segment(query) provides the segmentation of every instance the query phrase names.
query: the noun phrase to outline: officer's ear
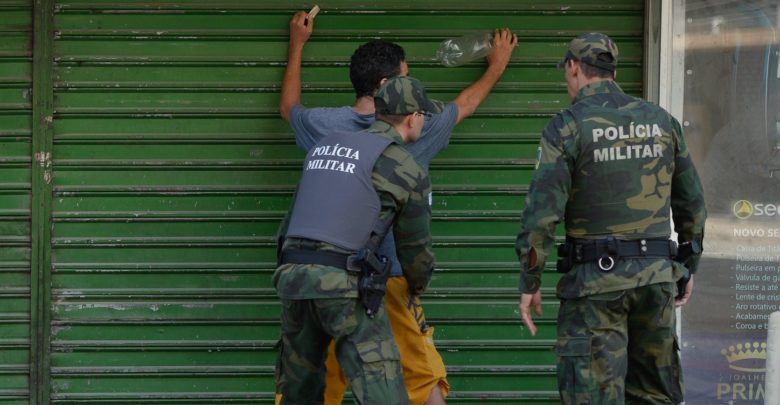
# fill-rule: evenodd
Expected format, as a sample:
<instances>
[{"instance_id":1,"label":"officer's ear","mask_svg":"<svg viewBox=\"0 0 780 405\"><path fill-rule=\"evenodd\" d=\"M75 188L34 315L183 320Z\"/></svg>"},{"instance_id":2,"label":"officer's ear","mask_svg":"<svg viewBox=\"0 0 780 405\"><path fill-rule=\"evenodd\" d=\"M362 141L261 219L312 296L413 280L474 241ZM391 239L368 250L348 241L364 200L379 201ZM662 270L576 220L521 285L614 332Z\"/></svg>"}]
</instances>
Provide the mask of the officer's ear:
<instances>
[{"instance_id":1,"label":"officer's ear","mask_svg":"<svg viewBox=\"0 0 780 405\"><path fill-rule=\"evenodd\" d=\"M412 129L414 127L415 113L410 114L406 115L403 121L404 126L408 129Z\"/></svg>"},{"instance_id":2,"label":"officer's ear","mask_svg":"<svg viewBox=\"0 0 780 405\"><path fill-rule=\"evenodd\" d=\"M570 74L574 77L575 77L580 74L578 73L580 72L579 67L580 67L579 62L572 59L569 59L567 63L569 64Z\"/></svg>"},{"instance_id":3,"label":"officer's ear","mask_svg":"<svg viewBox=\"0 0 780 405\"><path fill-rule=\"evenodd\" d=\"M373 89L371 94L372 96L376 94L378 90L388 79L389 78L385 77L381 79L380 80L376 87Z\"/></svg>"}]
</instances>

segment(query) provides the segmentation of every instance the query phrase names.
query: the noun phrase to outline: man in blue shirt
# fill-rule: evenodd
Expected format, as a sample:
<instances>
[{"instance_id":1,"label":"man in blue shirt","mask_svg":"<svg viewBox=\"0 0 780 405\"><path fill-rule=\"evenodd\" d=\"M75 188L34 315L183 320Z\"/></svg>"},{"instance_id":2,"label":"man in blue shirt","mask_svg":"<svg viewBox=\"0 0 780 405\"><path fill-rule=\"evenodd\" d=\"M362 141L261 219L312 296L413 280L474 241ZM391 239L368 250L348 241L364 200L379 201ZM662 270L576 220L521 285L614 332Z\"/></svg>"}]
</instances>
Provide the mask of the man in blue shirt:
<instances>
[{"instance_id":1,"label":"man in blue shirt","mask_svg":"<svg viewBox=\"0 0 780 405\"><path fill-rule=\"evenodd\" d=\"M350 78L356 93L356 101L352 106L307 108L300 103L302 51L313 30L313 19L307 18L306 12L297 12L291 20L288 61L281 89L280 115L292 125L298 146L307 151L325 136L337 132L353 132L365 129L374 122L374 94L384 80L397 75L408 75L408 68L403 47L384 41L371 41L359 47L351 57ZM443 362L433 343L433 328L426 324L419 297L410 292L397 259L392 235L388 235L378 252L392 260L393 271L386 290L385 303L396 343L400 351L405 383L410 396L410 404L443 404L449 389ZM427 118L420 139L404 146L426 172L430 162L437 153L447 147L455 125L471 115L487 96L506 69L518 38L506 28L494 32L493 51L487 58L488 66L482 76L459 94L454 101L444 105L442 111ZM327 363L326 404L340 404L347 384L330 349Z\"/></svg>"}]
</instances>

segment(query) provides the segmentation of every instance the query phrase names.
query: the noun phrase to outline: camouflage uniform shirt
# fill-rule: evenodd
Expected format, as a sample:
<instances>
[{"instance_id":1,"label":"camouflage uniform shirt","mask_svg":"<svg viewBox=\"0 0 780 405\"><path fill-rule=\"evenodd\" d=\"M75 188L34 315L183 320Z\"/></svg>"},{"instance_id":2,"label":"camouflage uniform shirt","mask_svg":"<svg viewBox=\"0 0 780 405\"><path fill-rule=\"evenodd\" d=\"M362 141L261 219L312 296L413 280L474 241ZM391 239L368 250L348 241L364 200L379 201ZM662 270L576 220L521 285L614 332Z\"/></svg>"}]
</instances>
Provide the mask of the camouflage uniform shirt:
<instances>
[{"instance_id":1,"label":"camouflage uniform shirt","mask_svg":"<svg viewBox=\"0 0 780 405\"><path fill-rule=\"evenodd\" d=\"M427 174L404 148L402 138L391 125L377 120L365 131L379 134L393 141L378 158L373 168L372 181L380 200L380 219L385 219L397 211L394 233L397 253L404 274L413 292L420 294L425 290L432 274L434 262L430 230L431 211L428 202L431 186ZM293 300L347 297L357 297L357 275L339 268L319 265L284 264L277 269L272 279L280 298ZM283 249L300 248L351 253L328 243L292 238L284 240ZM289 213L280 229L280 233L285 234Z\"/></svg>"},{"instance_id":2,"label":"camouflage uniform shirt","mask_svg":"<svg viewBox=\"0 0 780 405\"><path fill-rule=\"evenodd\" d=\"M701 184L686 147L678 121L662 108L638 98L627 96L613 80L602 80L585 86L577 94L570 107L554 116L542 133L539 161L530 186L515 247L521 264L520 290L524 293L535 293L540 287L542 270L553 246L556 225L564 219L567 237L583 239L601 239L611 235L623 240L651 238L668 238L670 234L670 207L679 242L702 239L706 215ZM559 298L572 298L639 287L651 284L675 281L683 275L685 268L667 259L650 257L618 261L610 272L599 271L595 262L577 264L560 279L557 290ZM532 247L536 254L535 266L529 267L529 252ZM699 259L695 257L686 263L694 272Z\"/></svg>"}]
</instances>

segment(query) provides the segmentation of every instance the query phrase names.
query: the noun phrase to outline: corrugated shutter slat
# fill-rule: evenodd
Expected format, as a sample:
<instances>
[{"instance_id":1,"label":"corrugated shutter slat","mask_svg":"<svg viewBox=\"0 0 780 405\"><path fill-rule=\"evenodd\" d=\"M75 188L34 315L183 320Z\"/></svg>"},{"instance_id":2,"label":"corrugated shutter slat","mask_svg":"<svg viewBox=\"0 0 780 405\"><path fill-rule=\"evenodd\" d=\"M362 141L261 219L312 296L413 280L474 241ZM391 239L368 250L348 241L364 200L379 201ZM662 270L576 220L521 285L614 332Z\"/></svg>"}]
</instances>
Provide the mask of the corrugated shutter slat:
<instances>
[{"instance_id":1,"label":"corrugated shutter slat","mask_svg":"<svg viewBox=\"0 0 780 405\"><path fill-rule=\"evenodd\" d=\"M271 403L279 305L270 281L275 261L275 231L298 180L302 156L286 123L278 117L279 88L286 60L288 22L295 6L285 2L74 0L55 3L55 25L52 272L52 404ZM453 69L441 67L433 58L439 40L469 32L507 26L518 32L522 42L502 80L475 115L458 127L449 146L430 166L434 190L434 241L439 267L424 302L453 385L450 403L557 403L554 357L550 350L555 334L554 270L544 273L545 311L537 338L531 339L517 317L517 265L513 246L523 200L533 169L539 134L549 117L569 103L561 73L554 67L573 34L594 29L611 34L621 46L620 84L631 94L642 94L644 2L577 0L564 3L523 0L373 1L323 0L314 35L304 54L302 103L310 106L351 104L353 97L347 69L350 53L367 39L380 36L405 46L412 74L427 83L431 96L449 101L483 72L484 61ZM0 113L0 132L5 124L24 137L25 83L15 78L14 85L0 87L0 106L15 114ZM22 144L16 166L3 167L10 189L23 188L29 173ZM25 65L14 57L7 65L0 62L0 77L24 77ZM7 37L0 39L0 57L24 49ZM15 246L3 254L24 264L24 246ZM25 228L11 226L13 242L21 244ZM17 195L1 193L0 202L22 202ZM21 286L25 281L21 273L9 277ZM0 294L0 328L5 307Z\"/></svg>"}]
</instances>

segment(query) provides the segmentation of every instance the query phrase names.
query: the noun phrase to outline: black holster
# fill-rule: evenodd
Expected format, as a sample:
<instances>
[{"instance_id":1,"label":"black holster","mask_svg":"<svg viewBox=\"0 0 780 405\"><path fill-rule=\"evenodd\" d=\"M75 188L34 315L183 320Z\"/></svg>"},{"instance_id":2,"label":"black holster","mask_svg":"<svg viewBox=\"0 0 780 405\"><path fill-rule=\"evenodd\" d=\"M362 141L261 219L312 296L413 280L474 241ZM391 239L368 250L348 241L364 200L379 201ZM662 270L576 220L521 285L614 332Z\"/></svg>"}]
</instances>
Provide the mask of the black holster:
<instances>
[{"instance_id":1,"label":"black holster","mask_svg":"<svg viewBox=\"0 0 780 405\"><path fill-rule=\"evenodd\" d=\"M687 269L687 262L694 254L701 254L702 250L701 244L697 241L694 240L681 243L678 247L677 254L673 260L684 265ZM681 298L684 296L687 285L690 280L692 274L689 270L684 276L677 281L677 285L678 293L676 298Z\"/></svg>"},{"instance_id":2,"label":"black holster","mask_svg":"<svg viewBox=\"0 0 780 405\"><path fill-rule=\"evenodd\" d=\"M558 245L557 250L558 258L556 262L556 271L559 273L568 273L572 268L574 263L573 260L573 251L574 245L568 242Z\"/></svg>"},{"instance_id":3,"label":"black holster","mask_svg":"<svg viewBox=\"0 0 780 405\"><path fill-rule=\"evenodd\" d=\"M389 260L385 257L380 257L374 252L367 248L363 248L355 254L354 263L360 266L361 270L359 280L358 291L360 300L366 311L367 317L372 318L378 313L379 309L382 304L386 289L386 285L390 275L392 266Z\"/></svg>"}]
</instances>

